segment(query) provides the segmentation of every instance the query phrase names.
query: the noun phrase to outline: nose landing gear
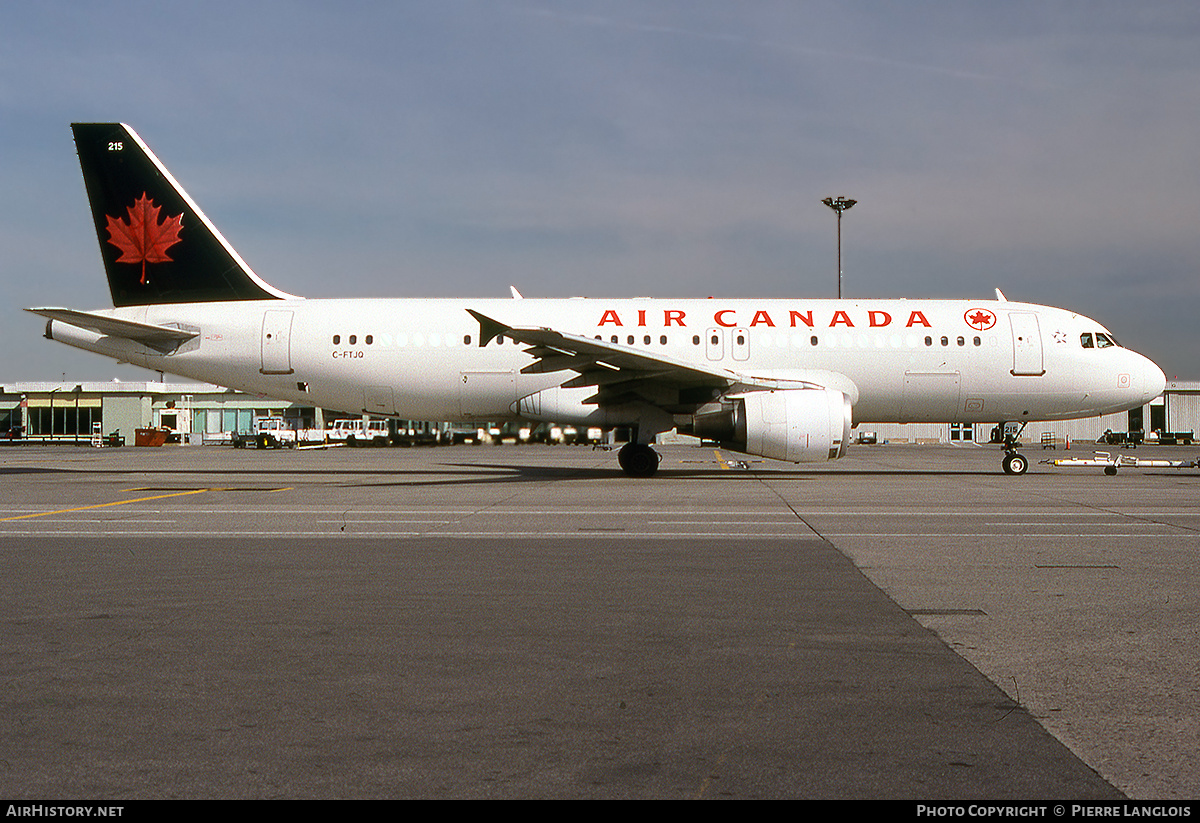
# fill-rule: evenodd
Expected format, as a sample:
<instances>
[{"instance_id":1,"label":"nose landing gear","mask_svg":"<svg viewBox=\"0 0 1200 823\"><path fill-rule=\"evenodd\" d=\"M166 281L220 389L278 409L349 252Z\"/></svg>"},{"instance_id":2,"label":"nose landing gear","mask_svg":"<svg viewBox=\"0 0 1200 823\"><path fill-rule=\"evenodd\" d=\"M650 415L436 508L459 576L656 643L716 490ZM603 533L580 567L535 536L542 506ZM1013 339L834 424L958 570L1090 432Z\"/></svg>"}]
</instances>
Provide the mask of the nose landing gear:
<instances>
[{"instance_id":1,"label":"nose landing gear","mask_svg":"<svg viewBox=\"0 0 1200 823\"><path fill-rule=\"evenodd\" d=\"M1002 462L1004 473L1012 475L1019 475L1025 473L1028 467L1028 459L1013 450L1012 452L1006 452Z\"/></svg>"},{"instance_id":2,"label":"nose landing gear","mask_svg":"<svg viewBox=\"0 0 1200 823\"><path fill-rule=\"evenodd\" d=\"M1004 425L1004 437L1003 441L1004 455L1002 462L1003 471L1010 475L1021 475L1027 471L1029 464L1028 459L1017 452L1019 437L1026 424L1022 422L1019 427L1014 429L1008 425Z\"/></svg>"}]
</instances>

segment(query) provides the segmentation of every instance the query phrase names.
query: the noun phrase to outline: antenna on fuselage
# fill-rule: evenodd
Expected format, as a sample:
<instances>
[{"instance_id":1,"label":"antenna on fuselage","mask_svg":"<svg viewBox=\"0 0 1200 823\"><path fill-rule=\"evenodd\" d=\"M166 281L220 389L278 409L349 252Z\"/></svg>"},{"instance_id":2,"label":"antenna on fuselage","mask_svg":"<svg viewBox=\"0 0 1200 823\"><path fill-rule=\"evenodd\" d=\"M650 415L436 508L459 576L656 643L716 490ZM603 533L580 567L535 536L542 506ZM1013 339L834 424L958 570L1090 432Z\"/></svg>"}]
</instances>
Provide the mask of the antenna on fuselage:
<instances>
[{"instance_id":1,"label":"antenna on fuselage","mask_svg":"<svg viewBox=\"0 0 1200 823\"><path fill-rule=\"evenodd\" d=\"M1002 302L1008 302L1007 298L999 288L995 288L995 293L997 301Z\"/></svg>"}]
</instances>

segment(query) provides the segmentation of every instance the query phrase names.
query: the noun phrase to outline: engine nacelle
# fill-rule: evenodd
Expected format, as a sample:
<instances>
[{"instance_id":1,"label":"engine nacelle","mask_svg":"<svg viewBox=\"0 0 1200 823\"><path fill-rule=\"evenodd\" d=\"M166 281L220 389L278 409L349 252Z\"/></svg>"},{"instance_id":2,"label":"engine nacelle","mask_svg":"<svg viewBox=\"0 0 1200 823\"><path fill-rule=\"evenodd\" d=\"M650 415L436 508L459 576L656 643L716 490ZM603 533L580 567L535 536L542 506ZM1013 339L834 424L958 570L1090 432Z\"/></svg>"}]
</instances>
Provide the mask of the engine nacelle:
<instances>
[{"instance_id":1,"label":"engine nacelle","mask_svg":"<svg viewBox=\"0 0 1200 823\"><path fill-rule=\"evenodd\" d=\"M849 441L852 418L852 406L848 397L840 391L829 389L796 389L792 390L760 391L730 396L699 410L693 417L693 432L696 436L718 440L727 447L750 454L791 462L815 462L843 457Z\"/></svg>"}]
</instances>

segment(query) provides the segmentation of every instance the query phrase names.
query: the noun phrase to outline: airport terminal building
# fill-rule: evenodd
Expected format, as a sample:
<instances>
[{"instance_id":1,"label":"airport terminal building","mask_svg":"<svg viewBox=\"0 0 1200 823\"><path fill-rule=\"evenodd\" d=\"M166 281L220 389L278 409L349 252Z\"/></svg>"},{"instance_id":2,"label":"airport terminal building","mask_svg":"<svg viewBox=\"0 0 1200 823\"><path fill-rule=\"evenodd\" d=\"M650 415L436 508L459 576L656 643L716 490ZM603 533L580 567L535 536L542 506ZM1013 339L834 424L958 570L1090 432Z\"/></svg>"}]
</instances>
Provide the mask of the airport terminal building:
<instances>
[{"instance_id":1,"label":"airport terminal building","mask_svg":"<svg viewBox=\"0 0 1200 823\"><path fill-rule=\"evenodd\" d=\"M228 444L235 435L253 432L255 419L267 417L281 418L293 429L325 429L336 418L357 415L296 404L207 384L147 382L65 382L20 382L0 385L0 438L19 438L27 442L90 442L96 432L123 438L132 446L136 429L167 429L180 444ZM1029 422L1020 439L1027 444L1076 442L1093 444L1106 433L1142 432L1152 441L1154 432L1181 435L1200 431L1200 381L1171 380L1163 395L1145 406L1124 413L1071 421ZM878 443L947 443L988 442L993 424L863 424L853 431L858 439L871 432Z\"/></svg>"},{"instance_id":2,"label":"airport terminal building","mask_svg":"<svg viewBox=\"0 0 1200 823\"><path fill-rule=\"evenodd\" d=\"M22 438L31 441L88 441L98 426L103 435L116 434L133 444L136 429L165 429L180 436L180 442L221 442L235 433L250 433L255 417L283 416L298 428L325 428L320 409L305 407L207 384L143 382L67 382L25 382L0 385L0 435L20 429Z\"/></svg>"}]
</instances>

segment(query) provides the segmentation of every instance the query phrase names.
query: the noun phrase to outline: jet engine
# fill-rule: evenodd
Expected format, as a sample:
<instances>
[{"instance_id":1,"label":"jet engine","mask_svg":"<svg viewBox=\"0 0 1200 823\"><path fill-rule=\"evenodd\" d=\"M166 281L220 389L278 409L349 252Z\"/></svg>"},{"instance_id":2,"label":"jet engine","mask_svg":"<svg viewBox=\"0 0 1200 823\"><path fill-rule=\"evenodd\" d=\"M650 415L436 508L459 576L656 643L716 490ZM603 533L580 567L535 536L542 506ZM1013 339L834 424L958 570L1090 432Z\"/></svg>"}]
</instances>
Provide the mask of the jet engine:
<instances>
[{"instance_id":1,"label":"jet engine","mask_svg":"<svg viewBox=\"0 0 1200 823\"><path fill-rule=\"evenodd\" d=\"M815 462L843 457L850 437L852 407L849 398L841 392L831 389L788 389L771 391L764 390L726 396L700 408L692 417L692 433L698 437L715 440L730 449L789 462Z\"/></svg>"}]
</instances>

